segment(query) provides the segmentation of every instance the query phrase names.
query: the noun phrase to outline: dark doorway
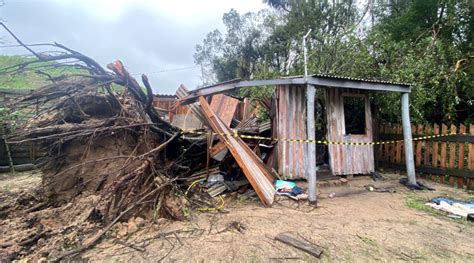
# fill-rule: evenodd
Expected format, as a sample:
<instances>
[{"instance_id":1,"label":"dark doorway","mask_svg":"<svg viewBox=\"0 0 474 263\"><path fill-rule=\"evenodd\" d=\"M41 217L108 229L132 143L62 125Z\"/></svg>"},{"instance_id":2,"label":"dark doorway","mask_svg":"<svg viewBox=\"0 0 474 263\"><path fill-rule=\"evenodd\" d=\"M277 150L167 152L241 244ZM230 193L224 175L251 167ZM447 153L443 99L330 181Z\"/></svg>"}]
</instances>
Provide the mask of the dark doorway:
<instances>
[{"instance_id":1,"label":"dark doorway","mask_svg":"<svg viewBox=\"0 0 474 263\"><path fill-rule=\"evenodd\" d=\"M354 134L366 134L366 115L365 102L366 98L361 96L362 97L356 96L358 97L348 96L344 96L343 99L344 116L345 130L345 135Z\"/></svg>"}]
</instances>

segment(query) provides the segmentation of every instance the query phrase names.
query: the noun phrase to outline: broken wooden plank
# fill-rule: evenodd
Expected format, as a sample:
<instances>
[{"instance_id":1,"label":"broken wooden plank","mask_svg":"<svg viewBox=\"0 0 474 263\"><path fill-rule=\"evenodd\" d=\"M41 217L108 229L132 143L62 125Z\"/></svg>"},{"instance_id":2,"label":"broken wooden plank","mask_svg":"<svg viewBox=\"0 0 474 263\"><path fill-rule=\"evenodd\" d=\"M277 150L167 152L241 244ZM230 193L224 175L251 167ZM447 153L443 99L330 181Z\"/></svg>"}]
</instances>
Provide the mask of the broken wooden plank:
<instances>
[{"instance_id":1,"label":"broken wooden plank","mask_svg":"<svg viewBox=\"0 0 474 263\"><path fill-rule=\"evenodd\" d=\"M210 155L213 159L218 161L222 161L226 154L227 154L228 150L224 142L219 141L219 142L210 148Z\"/></svg>"},{"instance_id":2,"label":"broken wooden plank","mask_svg":"<svg viewBox=\"0 0 474 263\"><path fill-rule=\"evenodd\" d=\"M275 237L275 241L276 240L291 246L303 251L309 254L318 258L320 258L320 257L323 252L318 246L305 240L300 240L295 238L288 234L284 233L280 233Z\"/></svg>"},{"instance_id":3,"label":"broken wooden plank","mask_svg":"<svg viewBox=\"0 0 474 263\"><path fill-rule=\"evenodd\" d=\"M273 203L275 192L273 185L273 178L270 172L266 168L261 160L245 143L239 136L231 136L233 133L212 110L206 100L202 97L199 97L199 102L202 108L204 115L213 131L218 135L221 141L223 141L233 156L262 202L265 206L269 206Z\"/></svg>"}]
</instances>

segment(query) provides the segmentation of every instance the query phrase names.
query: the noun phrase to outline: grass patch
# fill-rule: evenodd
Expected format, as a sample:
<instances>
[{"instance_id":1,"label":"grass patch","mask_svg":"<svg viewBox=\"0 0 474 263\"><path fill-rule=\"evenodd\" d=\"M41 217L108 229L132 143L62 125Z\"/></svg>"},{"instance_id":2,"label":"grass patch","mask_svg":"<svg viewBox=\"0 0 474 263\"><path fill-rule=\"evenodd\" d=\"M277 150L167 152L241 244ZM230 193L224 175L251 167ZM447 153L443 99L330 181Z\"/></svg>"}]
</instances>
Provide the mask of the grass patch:
<instances>
[{"instance_id":1,"label":"grass patch","mask_svg":"<svg viewBox=\"0 0 474 263\"><path fill-rule=\"evenodd\" d=\"M55 62L41 62L29 65L23 68L23 70L15 74L9 73L5 73L5 69L23 63L34 61L37 59L31 56L22 56L16 55L12 56L0 55L0 79L0 88L4 89L27 90L32 90L51 83L46 76L35 73L38 69L54 77L74 74L87 73L87 71L73 67L51 67Z\"/></svg>"}]
</instances>

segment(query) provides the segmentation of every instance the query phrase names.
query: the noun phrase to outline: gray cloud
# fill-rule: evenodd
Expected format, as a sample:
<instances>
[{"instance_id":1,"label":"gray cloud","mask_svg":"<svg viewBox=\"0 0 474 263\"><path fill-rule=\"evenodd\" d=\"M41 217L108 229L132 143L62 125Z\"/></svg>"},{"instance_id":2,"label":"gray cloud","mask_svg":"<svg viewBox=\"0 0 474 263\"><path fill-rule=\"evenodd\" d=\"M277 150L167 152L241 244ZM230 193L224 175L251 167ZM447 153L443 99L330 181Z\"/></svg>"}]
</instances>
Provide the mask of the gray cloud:
<instances>
[{"instance_id":1,"label":"gray cloud","mask_svg":"<svg viewBox=\"0 0 474 263\"><path fill-rule=\"evenodd\" d=\"M195 45L201 42L205 35L210 31L216 28L222 28L222 12L228 11L231 7L232 1L223 6L219 14L215 9L213 15L193 16L184 21L182 16L174 18L170 13L165 14L141 2L129 2L122 6L122 10L113 16L103 6L89 5L76 1L62 2L48 0L38 1L11 1L7 0L5 5L0 8L0 16L13 31L27 43L58 42L94 58L100 63L104 65L118 59L122 60L131 72L137 74L144 73L148 75L155 92L164 93L174 93L179 84L183 83L193 90L200 82L200 68L194 68L185 70L156 73L163 70L189 67L194 65L193 54ZM26 54L25 50L14 48L1 48L0 52L4 54ZM7 45L15 42L3 32L0 33ZM173 10L168 8L167 13Z\"/></svg>"}]
</instances>

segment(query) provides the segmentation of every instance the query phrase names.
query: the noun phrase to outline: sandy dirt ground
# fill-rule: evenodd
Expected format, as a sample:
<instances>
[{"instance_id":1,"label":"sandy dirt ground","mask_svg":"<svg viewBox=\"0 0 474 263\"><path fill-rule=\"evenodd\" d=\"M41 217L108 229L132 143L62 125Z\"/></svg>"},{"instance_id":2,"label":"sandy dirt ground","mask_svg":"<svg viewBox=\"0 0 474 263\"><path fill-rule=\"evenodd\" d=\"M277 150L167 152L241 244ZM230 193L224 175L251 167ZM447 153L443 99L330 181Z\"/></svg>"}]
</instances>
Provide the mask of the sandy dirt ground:
<instances>
[{"instance_id":1,"label":"sandy dirt ground","mask_svg":"<svg viewBox=\"0 0 474 263\"><path fill-rule=\"evenodd\" d=\"M386 173L387 180L375 182L366 176L352 178L346 186L320 188L318 207L314 208L305 203L299 203L279 197L271 209L262 207L257 200L245 200L234 197L226 197L225 213L189 211L189 220L184 222L175 222L159 218L156 223L134 224L139 226L130 231L130 223L120 223L111 230L103 241L90 250L75 258L98 262L278 262L372 262L376 261L389 262L397 261L444 262L474 262L474 224L454 219L422 209L407 204L418 199L417 204L439 195L463 199L474 199L473 195L465 191L428 181L425 182L437 190L433 192L427 191L412 192L398 183L399 175ZM324 251L320 260L304 252L274 240L275 235L286 232L300 239L309 241L319 246ZM40 182L37 174L0 178L0 194L36 186ZM380 193L367 191L364 186L369 184L395 189L397 193ZM335 192L335 198L329 198L327 194Z\"/></svg>"}]
</instances>

